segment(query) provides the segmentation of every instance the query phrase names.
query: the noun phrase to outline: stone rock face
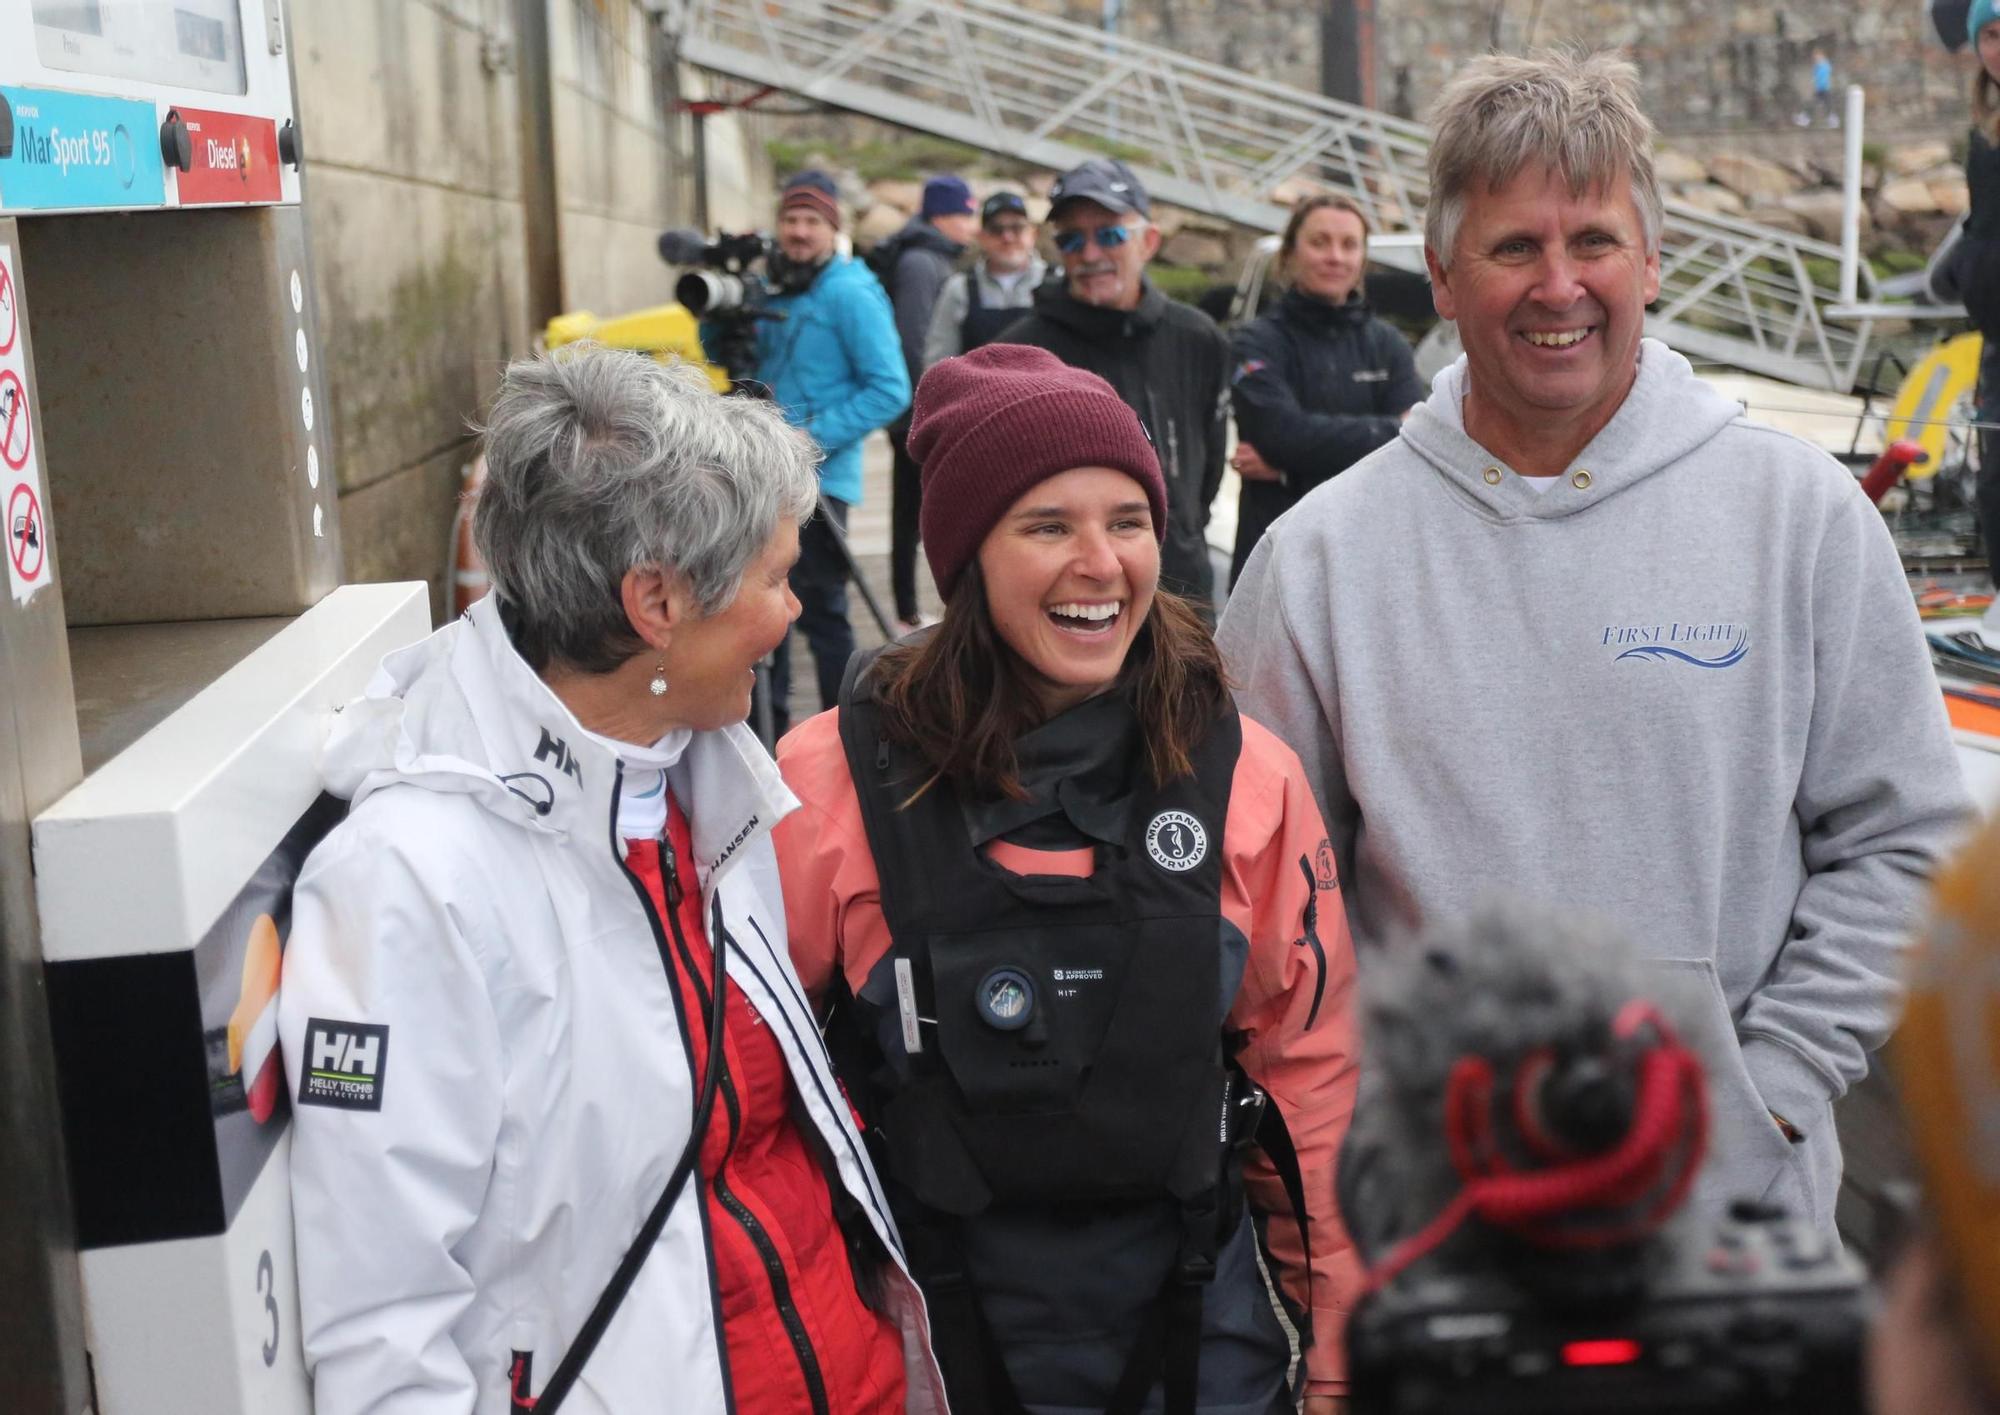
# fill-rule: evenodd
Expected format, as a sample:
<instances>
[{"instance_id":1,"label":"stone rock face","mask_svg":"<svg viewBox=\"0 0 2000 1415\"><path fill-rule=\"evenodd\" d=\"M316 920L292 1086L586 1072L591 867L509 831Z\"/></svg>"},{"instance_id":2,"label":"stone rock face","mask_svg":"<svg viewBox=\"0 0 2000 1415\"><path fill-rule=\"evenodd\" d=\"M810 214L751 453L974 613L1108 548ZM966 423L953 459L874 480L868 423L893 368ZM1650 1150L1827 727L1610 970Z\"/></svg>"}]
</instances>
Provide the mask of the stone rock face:
<instances>
[{"instance_id":1,"label":"stone rock face","mask_svg":"<svg viewBox=\"0 0 2000 1415\"><path fill-rule=\"evenodd\" d=\"M1810 236L1816 234L1803 214L1787 206L1765 205L1751 208L1744 219L1756 224L1802 236Z\"/></svg>"},{"instance_id":2,"label":"stone rock face","mask_svg":"<svg viewBox=\"0 0 2000 1415\"><path fill-rule=\"evenodd\" d=\"M1926 142L1894 147L1886 154L1886 167L1892 176L1912 176L1949 163L1951 154L1948 146L1942 142Z\"/></svg>"},{"instance_id":3,"label":"stone rock face","mask_svg":"<svg viewBox=\"0 0 2000 1415\"><path fill-rule=\"evenodd\" d=\"M1879 203L1901 216L1936 214L1943 210L1932 190L1931 184L1919 178L1907 177L1886 183L1879 194Z\"/></svg>"},{"instance_id":4,"label":"stone rock face","mask_svg":"<svg viewBox=\"0 0 2000 1415\"><path fill-rule=\"evenodd\" d=\"M1228 243L1219 236L1189 226L1164 243L1161 249L1160 258L1170 264L1218 270L1229 261Z\"/></svg>"},{"instance_id":5,"label":"stone rock face","mask_svg":"<svg viewBox=\"0 0 2000 1415\"><path fill-rule=\"evenodd\" d=\"M1698 159L1668 148L1655 155L1655 169L1657 178L1663 185L1671 187L1705 183L1709 180L1708 168Z\"/></svg>"},{"instance_id":6,"label":"stone rock face","mask_svg":"<svg viewBox=\"0 0 2000 1415\"><path fill-rule=\"evenodd\" d=\"M1731 190L1748 202L1784 197L1797 191L1802 185L1801 179L1787 168L1769 160L1745 154L1729 153L1715 157L1708 165L1711 180Z\"/></svg>"},{"instance_id":7,"label":"stone rock face","mask_svg":"<svg viewBox=\"0 0 2000 1415\"><path fill-rule=\"evenodd\" d=\"M1279 182L1270 190L1269 197L1273 204L1289 208L1306 197L1328 191L1325 186L1302 176L1295 175Z\"/></svg>"},{"instance_id":8,"label":"stone rock face","mask_svg":"<svg viewBox=\"0 0 2000 1415\"><path fill-rule=\"evenodd\" d=\"M1696 209L1717 215L1730 216L1742 216L1746 210L1746 205L1741 197L1726 187L1706 183L1691 188L1681 194L1680 200Z\"/></svg>"},{"instance_id":9,"label":"stone rock face","mask_svg":"<svg viewBox=\"0 0 2000 1415\"><path fill-rule=\"evenodd\" d=\"M901 210L906 217L921 207L922 183L912 181L885 179L870 183L867 189L873 202L891 205Z\"/></svg>"},{"instance_id":10,"label":"stone rock face","mask_svg":"<svg viewBox=\"0 0 2000 1415\"><path fill-rule=\"evenodd\" d=\"M1962 215L1969 210L1969 192L1966 180L1962 177L1932 178L1928 184L1933 199L1940 213L1955 217Z\"/></svg>"},{"instance_id":11,"label":"stone rock face","mask_svg":"<svg viewBox=\"0 0 2000 1415\"><path fill-rule=\"evenodd\" d=\"M1805 223L1806 233L1819 240L1837 243L1841 238L1843 199L1838 191L1817 190L1796 194L1784 199L1782 205L1788 211L1797 215ZM1873 234L1874 224L1865 202L1860 209L1860 231L1864 241Z\"/></svg>"},{"instance_id":12,"label":"stone rock face","mask_svg":"<svg viewBox=\"0 0 2000 1415\"><path fill-rule=\"evenodd\" d=\"M852 238L856 248L865 249L890 236L902 228L909 218L908 213L887 202L877 202L854 223Z\"/></svg>"}]
</instances>

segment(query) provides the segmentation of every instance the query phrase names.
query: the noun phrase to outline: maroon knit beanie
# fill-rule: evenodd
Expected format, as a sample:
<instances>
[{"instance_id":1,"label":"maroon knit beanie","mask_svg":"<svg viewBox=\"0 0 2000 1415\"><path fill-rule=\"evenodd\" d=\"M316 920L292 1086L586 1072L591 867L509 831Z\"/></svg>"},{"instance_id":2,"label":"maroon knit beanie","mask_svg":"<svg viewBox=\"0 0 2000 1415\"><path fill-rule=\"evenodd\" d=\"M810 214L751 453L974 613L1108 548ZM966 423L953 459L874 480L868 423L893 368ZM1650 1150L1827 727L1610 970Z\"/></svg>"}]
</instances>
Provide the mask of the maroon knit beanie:
<instances>
[{"instance_id":1,"label":"maroon knit beanie","mask_svg":"<svg viewBox=\"0 0 2000 1415\"><path fill-rule=\"evenodd\" d=\"M815 169L809 169L792 175L784 184L779 205L780 214L795 207L813 211L822 216L837 232L842 226L838 187L831 177Z\"/></svg>"},{"instance_id":2,"label":"maroon knit beanie","mask_svg":"<svg viewBox=\"0 0 2000 1415\"><path fill-rule=\"evenodd\" d=\"M1101 466L1127 473L1145 489L1157 538L1164 540L1167 522L1166 487L1155 450L1135 413L1101 376L1066 365L1046 350L1023 345L989 344L962 356L944 359L925 372L916 389L907 447L922 467L921 539L940 594L948 598L991 528L1017 499L1042 480L1072 469Z\"/></svg>"}]
</instances>

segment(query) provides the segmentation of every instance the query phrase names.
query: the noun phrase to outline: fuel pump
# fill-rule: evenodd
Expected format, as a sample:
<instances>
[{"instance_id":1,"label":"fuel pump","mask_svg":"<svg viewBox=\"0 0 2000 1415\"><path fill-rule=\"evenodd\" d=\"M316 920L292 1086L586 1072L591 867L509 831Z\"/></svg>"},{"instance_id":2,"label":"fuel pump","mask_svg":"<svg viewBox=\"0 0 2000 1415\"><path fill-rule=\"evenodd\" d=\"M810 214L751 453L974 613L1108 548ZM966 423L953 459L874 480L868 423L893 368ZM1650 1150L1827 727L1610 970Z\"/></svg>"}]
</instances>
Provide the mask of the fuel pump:
<instances>
[{"instance_id":1,"label":"fuel pump","mask_svg":"<svg viewBox=\"0 0 2000 1415\"><path fill-rule=\"evenodd\" d=\"M282 0L18 0L0 10L0 577L0 670L11 712L0 714L0 1003L36 1023L0 1045L0 1122L10 1127L0 1199L16 1232L0 1246L0 1281L29 1272L29 1297L79 1307L81 1322L50 1321L47 1372L17 1409L57 1412L66 1369L81 1363L101 1415L286 1415L311 1409L301 1354L286 1166L289 1118L273 1008L297 868L343 807L318 792L314 755L330 714L359 691L382 654L429 629L423 585L339 586L337 504L302 197L302 155Z\"/></svg>"}]
</instances>

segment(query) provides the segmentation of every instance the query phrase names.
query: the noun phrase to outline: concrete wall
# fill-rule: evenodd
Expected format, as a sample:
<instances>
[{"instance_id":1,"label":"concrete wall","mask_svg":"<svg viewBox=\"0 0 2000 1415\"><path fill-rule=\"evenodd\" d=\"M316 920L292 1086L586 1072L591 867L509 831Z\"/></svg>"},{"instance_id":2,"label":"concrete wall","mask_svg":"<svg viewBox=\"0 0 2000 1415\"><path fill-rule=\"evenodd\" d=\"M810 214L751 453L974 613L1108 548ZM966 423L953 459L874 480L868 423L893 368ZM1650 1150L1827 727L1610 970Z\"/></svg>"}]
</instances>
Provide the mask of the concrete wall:
<instances>
[{"instance_id":1,"label":"concrete wall","mask_svg":"<svg viewBox=\"0 0 2000 1415\"><path fill-rule=\"evenodd\" d=\"M467 424L483 411L505 363L532 348L527 194L523 178L523 87L519 0L291 0L293 43L306 155L307 201L347 580L426 579L434 585L434 609L442 613L449 529L463 468L475 454ZM692 220L683 120L670 111L679 76L639 0L545 0L555 154L555 288L562 308L620 313L672 297L654 246L660 229ZM710 149L745 186L769 180L743 123L712 122Z\"/></svg>"},{"instance_id":2,"label":"concrete wall","mask_svg":"<svg viewBox=\"0 0 2000 1415\"><path fill-rule=\"evenodd\" d=\"M448 525L466 450L466 419L480 408L505 360L527 349L516 83L503 58L513 39L510 0L297 0L292 11L299 105L306 146L307 209L329 404L330 449L339 484L347 580L426 578L441 587Z\"/></svg>"},{"instance_id":3,"label":"concrete wall","mask_svg":"<svg viewBox=\"0 0 2000 1415\"><path fill-rule=\"evenodd\" d=\"M659 259L655 243L661 229L692 209L678 149L682 120L669 111L675 96L672 69L664 63L656 25L634 5L613 0L554 0L550 7L549 32L554 104L562 274L567 306L607 314L672 298L668 272Z\"/></svg>"}]
</instances>

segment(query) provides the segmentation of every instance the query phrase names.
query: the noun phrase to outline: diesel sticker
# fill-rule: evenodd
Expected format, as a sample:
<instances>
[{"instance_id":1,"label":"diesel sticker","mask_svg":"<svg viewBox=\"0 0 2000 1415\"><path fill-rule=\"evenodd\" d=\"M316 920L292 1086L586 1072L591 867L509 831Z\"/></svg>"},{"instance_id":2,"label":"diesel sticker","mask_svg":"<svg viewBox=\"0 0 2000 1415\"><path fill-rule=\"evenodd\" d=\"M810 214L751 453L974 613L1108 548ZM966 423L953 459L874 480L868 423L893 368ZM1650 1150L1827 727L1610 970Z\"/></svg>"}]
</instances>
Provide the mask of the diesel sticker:
<instances>
[{"instance_id":1,"label":"diesel sticker","mask_svg":"<svg viewBox=\"0 0 2000 1415\"><path fill-rule=\"evenodd\" d=\"M389 1027L311 1018L306 1032L303 1068L297 1092L297 1103L349 1109L377 1111L381 1109Z\"/></svg>"}]
</instances>

